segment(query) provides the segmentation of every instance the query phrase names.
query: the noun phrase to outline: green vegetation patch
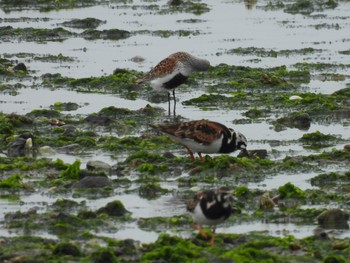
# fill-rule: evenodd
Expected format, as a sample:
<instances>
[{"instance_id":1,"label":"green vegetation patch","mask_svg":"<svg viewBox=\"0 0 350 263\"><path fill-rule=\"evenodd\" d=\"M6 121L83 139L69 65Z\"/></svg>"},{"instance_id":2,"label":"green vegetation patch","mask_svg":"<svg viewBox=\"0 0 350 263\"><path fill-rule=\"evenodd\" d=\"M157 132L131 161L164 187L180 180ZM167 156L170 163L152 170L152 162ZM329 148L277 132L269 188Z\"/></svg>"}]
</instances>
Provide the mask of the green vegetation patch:
<instances>
[{"instance_id":1,"label":"green vegetation patch","mask_svg":"<svg viewBox=\"0 0 350 263\"><path fill-rule=\"evenodd\" d=\"M335 142L339 140L339 137L337 136L328 134L328 135L322 133L318 131L311 133L307 133L303 135L300 139L301 142L308 147L313 148L317 148L328 147L332 145L334 145Z\"/></svg>"},{"instance_id":2,"label":"green vegetation patch","mask_svg":"<svg viewBox=\"0 0 350 263\"><path fill-rule=\"evenodd\" d=\"M11 26L4 26L0 28L0 39L3 41L19 40L22 41L36 41L40 42L53 41L62 41L74 36L74 34L60 27L52 29L36 28L14 28Z\"/></svg>"},{"instance_id":3,"label":"green vegetation patch","mask_svg":"<svg viewBox=\"0 0 350 263\"><path fill-rule=\"evenodd\" d=\"M231 49L225 52L225 53L229 54L248 55L262 57L272 57L276 58L279 56L288 56L303 55L312 54L317 52L321 52L323 50L311 48L306 48L291 50L277 50L279 51L271 50L266 50L265 48L249 47L245 48L239 47L240 48Z\"/></svg>"},{"instance_id":4,"label":"green vegetation patch","mask_svg":"<svg viewBox=\"0 0 350 263\"><path fill-rule=\"evenodd\" d=\"M298 14L309 15L312 13L317 12L321 12L328 9L335 9L338 5L337 1L331 0L325 1L303 0L294 0L289 2L277 1L271 1L267 2L266 6L260 7L266 10L276 10L283 9L284 12L292 14Z\"/></svg>"},{"instance_id":5,"label":"green vegetation patch","mask_svg":"<svg viewBox=\"0 0 350 263\"><path fill-rule=\"evenodd\" d=\"M42 12L46 12L54 10L67 9L82 7L86 7L90 6L95 5L100 2L92 0L59 0L61 1L53 0L49 0L45 1L41 0L5 0L0 2L0 7L6 12L25 10L31 9L38 10Z\"/></svg>"},{"instance_id":6,"label":"green vegetation patch","mask_svg":"<svg viewBox=\"0 0 350 263\"><path fill-rule=\"evenodd\" d=\"M76 28L80 28L84 29L91 28L96 28L101 25L106 23L106 21L102 21L102 20L90 17L89 18L79 19L71 19L73 20L63 22L62 25L67 27Z\"/></svg>"}]
</instances>

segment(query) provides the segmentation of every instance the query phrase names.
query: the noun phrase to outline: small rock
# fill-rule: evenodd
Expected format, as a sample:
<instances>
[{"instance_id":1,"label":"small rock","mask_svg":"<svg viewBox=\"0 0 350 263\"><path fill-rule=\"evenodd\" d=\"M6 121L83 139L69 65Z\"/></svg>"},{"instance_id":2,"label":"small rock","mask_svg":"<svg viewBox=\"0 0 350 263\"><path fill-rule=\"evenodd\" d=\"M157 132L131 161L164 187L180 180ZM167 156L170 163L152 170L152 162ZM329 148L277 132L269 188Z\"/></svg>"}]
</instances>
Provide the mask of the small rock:
<instances>
[{"instance_id":1,"label":"small rock","mask_svg":"<svg viewBox=\"0 0 350 263\"><path fill-rule=\"evenodd\" d=\"M56 149L58 152L67 154L71 153L80 148L80 145L76 143L72 144L71 144L64 146L60 147Z\"/></svg>"},{"instance_id":2,"label":"small rock","mask_svg":"<svg viewBox=\"0 0 350 263\"><path fill-rule=\"evenodd\" d=\"M140 56L135 56L130 59L132 62L139 63L145 61L145 58L144 58Z\"/></svg>"},{"instance_id":3,"label":"small rock","mask_svg":"<svg viewBox=\"0 0 350 263\"><path fill-rule=\"evenodd\" d=\"M76 127L75 127L72 125L66 125L65 124L64 129L63 135L69 137L77 137L77 131Z\"/></svg>"},{"instance_id":4,"label":"small rock","mask_svg":"<svg viewBox=\"0 0 350 263\"><path fill-rule=\"evenodd\" d=\"M129 214L127 213L131 213L127 210L126 210L122 202L118 200L116 200L109 203L105 206L97 210L97 214L101 214L102 213L106 214L110 216L123 216Z\"/></svg>"},{"instance_id":5,"label":"small rock","mask_svg":"<svg viewBox=\"0 0 350 263\"><path fill-rule=\"evenodd\" d=\"M163 155L164 157L168 159L172 159L176 157L173 153L169 152L165 152Z\"/></svg>"},{"instance_id":6,"label":"small rock","mask_svg":"<svg viewBox=\"0 0 350 263\"><path fill-rule=\"evenodd\" d=\"M55 118L49 120L49 124L50 124L54 126L61 126L65 125L65 122L62 121Z\"/></svg>"},{"instance_id":7,"label":"small rock","mask_svg":"<svg viewBox=\"0 0 350 263\"><path fill-rule=\"evenodd\" d=\"M198 166L194 168L189 171L188 173L190 176L200 173L202 170L203 169L199 166Z\"/></svg>"},{"instance_id":8,"label":"small rock","mask_svg":"<svg viewBox=\"0 0 350 263\"><path fill-rule=\"evenodd\" d=\"M117 74L121 73L122 74L127 73L127 70L125 69L119 68L117 68L113 70L113 74Z\"/></svg>"},{"instance_id":9,"label":"small rock","mask_svg":"<svg viewBox=\"0 0 350 263\"><path fill-rule=\"evenodd\" d=\"M54 249L52 253L55 255L69 255L74 257L75 256L80 256L81 254L81 253L78 247L76 245L66 242L68 243L64 242L66 243L61 243L57 245L56 246Z\"/></svg>"},{"instance_id":10,"label":"small rock","mask_svg":"<svg viewBox=\"0 0 350 263\"><path fill-rule=\"evenodd\" d=\"M168 5L174 6L178 6L184 3L183 2L182 0L169 0L168 3Z\"/></svg>"},{"instance_id":11,"label":"small rock","mask_svg":"<svg viewBox=\"0 0 350 263\"><path fill-rule=\"evenodd\" d=\"M332 248L338 250L343 250L349 247L349 243L350 242L341 240L337 240L332 243Z\"/></svg>"},{"instance_id":12,"label":"small rock","mask_svg":"<svg viewBox=\"0 0 350 263\"><path fill-rule=\"evenodd\" d=\"M19 70L23 71L27 71L27 68L25 64L23 63L19 63L13 67L13 70L18 71Z\"/></svg>"},{"instance_id":13,"label":"small rock","mask_svg":"<svg viewBox=\"0 0 350 263\"><path fill-rule=\"evenodd\" d=\"M349 151L350 151L350 144L348 144L344 146L344 150Z\"/></svg>"},{"instance_id":14,"label":"small rock","mask_svg":"<svg viewBox=\"0 0 350 263\"><path fill-rule=\"evenodd\" d=\"M308 113L303 113L293 118L292 123L293 126L301 130L308 130L310 128L311 124L311 118Z\"/></svg>"},{"instance_id":15,"label":"small rock","mask_svg":"<svg viewBox=\"0 0 350 263\"><path fill-rule=\"evenodd\" d=\"M267 156L267 151L266 149L262 149L250 150L242 149L237 156L237 157L242 158L242 157L253 158L258 157L262 159L266 158Z\"/></svg>"},{"instance_id":16,"label":"small rock","mask_svg":"<svg viewBox=\"0 0 350 263\"><path fill-rule=\"evenodd\" d=\"M32 155L34 140L34 135L29 132L24 132L17 137L12 140L8 145L8 147L7 152L9 157L28 156Z\"/></svg>"},{"instance_id":17,"label":"small rock","mask_svg":"<svg viewBox=\"0 0 350 263\"><path fill-rule=\"evenodd\" d=\"M100 170L107 171L109 173L111 169L111 165L108 164L104 162L100 161L89 160L86 165L86 168L89 170L94 170L92 171Z\"/></svg>"},{"instance_id":18,"label":"small rock","mask_svg":"<svg viewBox=\"0 0 350 263\"><path fill-rule=\"evenodd\" d=\"M55 154L55 151L49 146L43 146L39 148L39 153L42 155L47 156Z\"/></svg>"},{"instance_id":19,"label":"small rock","mask_svg":"<svg viewBox=\"0 0 350 263\"><path fill-rule=\"evenodd\" d=\"M266 192L260 197L259 202L260 209L270 209L274 208L276 204L270 196L270 193L268 192Z\"/></svg>"},{"instance_id":20,"label":"small rock","mask_svg":"<svg viewBox=\"0 0 350 263\"><path fill-rule=\"evenodd\" d=\"M111 185L111 181L107 178L103 176L87 176L72 185L72 188L102 188L107 187Z\"/></svg>"},{"instance_id":21,"label":"small rock","mask_svg":"<svg viewBox=\"0 0 350 263\"><path fill-rule=\"evenodd\" d=\"M324 211L317 217L318 223L322 228L327 229L349 229L348 220L350 215L346 213L339 209L329 209L325 211Z\"/></svg>"},{"instance_id":22,"label":"small rock","mask_svg":"<svg viewBox=\"0 0 350 263\"><path fill-rule=\"evenodd\" d=\"M289 97L289 100L302 100L302 97L301 97L297 95L293 95Z\"/></svg>"},{"instance_id":23,"label":"small rock","mask_svg":"<svg viewBox=\"0 0 350 263\"><path fill-rule=\"evenodd\" d=\"M109 117L107 116L102 116L94 114L87 116L84 120L84 121L89 123L93 125L100 125L105 126L109 125L112 121L113 120Z\"/></svg>"}]
</instances>

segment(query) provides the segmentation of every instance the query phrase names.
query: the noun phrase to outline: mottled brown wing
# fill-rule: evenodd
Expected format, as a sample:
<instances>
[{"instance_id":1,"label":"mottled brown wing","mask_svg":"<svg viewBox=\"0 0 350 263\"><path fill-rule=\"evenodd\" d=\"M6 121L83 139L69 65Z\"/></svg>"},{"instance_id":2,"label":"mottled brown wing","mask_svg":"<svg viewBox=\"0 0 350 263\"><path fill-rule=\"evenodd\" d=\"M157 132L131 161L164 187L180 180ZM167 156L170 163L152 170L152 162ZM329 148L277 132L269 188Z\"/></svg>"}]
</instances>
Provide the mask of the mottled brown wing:
<instances>
[{"instance_id":1,"label":"mottled brown wing","mask_svg":"<svg viewBox=\"0 0 350 263\"><path fill-rule=\"evenodd\" d=\"M205 192L198 192L192 199L188 200L187 204L186 202L186 207L189 212L193 212L195 208L201 199L202 197L203 199L204 193Z\"/></svg>"},{"instance_id":2,"label":"mottled brown wing","mask_svg":"<svg viewBox=\"0 0 350 263\"><path fill-rule=\"evenodd\" d=\"M175 134L176 136L184 138L189 138L194 140L200 143L206 144L210 144L221 136L223 130L220 124L213 122L202 120L204 121L197 121L185 122L181 124Z\"/></svg>"},{"instance_id":3,"label":"mottled brown wing","mask_svg":"<svg viewBox=\"0 0 350 263\"><path fill-rule=\"evenodd\" d=\"M153 79L161 77L173 71L177 64L177 60L175 57L171 56L168 57L164 59L160 62L145 75L145 76L138 80L139 83L153 80Z\"/></svg>"},{"instance_id":4,"label":"mottled brown wing","mask_svg":"<svg viewBox=\"0 0 350 263\"><path fill-rule=\"evenodd\" d=\"M180 124L174 124L170 125L149 125L153 128L160 131L171 135L175 135L176 136L175 134L179 128Z\"/></svg>"}]
</instances>

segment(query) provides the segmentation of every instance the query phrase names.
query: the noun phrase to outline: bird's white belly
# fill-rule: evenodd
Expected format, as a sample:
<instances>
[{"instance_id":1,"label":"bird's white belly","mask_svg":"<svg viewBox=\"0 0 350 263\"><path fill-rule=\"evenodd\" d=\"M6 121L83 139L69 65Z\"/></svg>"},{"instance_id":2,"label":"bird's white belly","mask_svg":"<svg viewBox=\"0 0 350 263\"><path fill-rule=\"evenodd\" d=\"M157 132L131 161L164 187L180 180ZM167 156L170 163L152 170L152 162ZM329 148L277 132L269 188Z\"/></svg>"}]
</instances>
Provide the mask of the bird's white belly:
<instances>
[{"instance_id":1,"label":"bird's white belly","mask_svg":"<svg viewBox=\"0 0 350 263\"><path fill-rule=\"evenodd\" d=\"M224 218L223 217L218 219L209 219L205 217L199 205L197 205L194 210L192 214L193 221L198 224L201 225L210 225L210 226L219 224L223 222L224 220Z\"/></svg>"},{"instance_id":2,"label":"bird's white belly","mask_svg":"<svg viewBox=\"0 0 350 263\"><path fill-rule=\"evenodd\" d=\"M150 85L151 85L153 89L159 92L166 92L170 91L170 90L163 88L163 84L169 81L180 72L176 71L173 71L173 72L162 77L157 78L150 81Z\"/></svg>"},{"instance_id":3,"label":"bird's white belly","mask_svg":"<svg viewBox=\"0 0 350 263\"><path fill-rule=\"evenodd\" d=\"M218 153L221 147L222 143L222 138L220 138L214 141L210 144L202 144L195 141L191 139L184 138L180 138L174 137L175 140L183 144L189 148L194 152L207 153Z\"/></svg>"}]
</instances>

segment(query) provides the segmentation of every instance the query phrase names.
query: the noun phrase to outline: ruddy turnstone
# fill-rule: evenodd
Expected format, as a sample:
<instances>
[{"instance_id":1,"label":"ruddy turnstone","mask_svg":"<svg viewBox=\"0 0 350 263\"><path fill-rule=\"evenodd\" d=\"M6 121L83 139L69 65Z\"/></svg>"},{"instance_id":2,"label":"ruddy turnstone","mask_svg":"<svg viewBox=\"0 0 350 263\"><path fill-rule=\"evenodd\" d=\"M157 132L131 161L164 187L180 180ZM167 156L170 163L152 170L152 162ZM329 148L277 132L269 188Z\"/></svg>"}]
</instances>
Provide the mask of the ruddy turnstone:
<instances>
[{"instance_id":1,"label":"ruddy turnstone","mask_svg":"<svg viewBox=\"0 0 350 263\"><path fill-rule=\"evenodd\" d=\"M193 225L200 233L203 237L207 238L207 235L201 227L201 225L208 225L212 227L212 232L210 244L213 246L214 245L215 231L217 225L223 222L231 215L232 211L231 205L236 199L227 187L223 187L216 190L209 190L198 192L192 199L188 201L186 206L187 210L191 213L193 220Z\"/></svg>"},{"instance_id":2,"label":"ruddy turnstone","mask_svg":"<svg viewBox=\"0 0 350 263\"><path fill-rule=\"evenodd\" d=\"M190 155L191 160L194 161L194 157L193 152L197 152L201 161L204 161L201 153L230 153L236 151L234 150L242 149L246 151L247 141L246 137L239 132L227 127L220 123L206 120L198 120L194 121L184 122L178 124L151 126L156 129L167 134L176 141L184 145Z\"/></svg>"},{"instance_id":3,"label":"ruddy turnstone","mask_svg":"<svg viewBox=\"0 0 350 263\"><path fill-rule=\"evenodd\" d=\"M198 58L186 52L177 52L172 54L160 62L153 68L143 77L137 80L138 84L146 82L152 86L154 90L159 91L164 91L168 92L169 114L170 112L170 93L172 90L174 102L174 110L176 105L175 92L175 88L184 83L185 83L191 73L195 71L205 71L209 69L210 64L208 60Z\"/></svg>"}]
</instances>

